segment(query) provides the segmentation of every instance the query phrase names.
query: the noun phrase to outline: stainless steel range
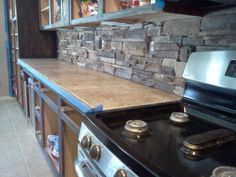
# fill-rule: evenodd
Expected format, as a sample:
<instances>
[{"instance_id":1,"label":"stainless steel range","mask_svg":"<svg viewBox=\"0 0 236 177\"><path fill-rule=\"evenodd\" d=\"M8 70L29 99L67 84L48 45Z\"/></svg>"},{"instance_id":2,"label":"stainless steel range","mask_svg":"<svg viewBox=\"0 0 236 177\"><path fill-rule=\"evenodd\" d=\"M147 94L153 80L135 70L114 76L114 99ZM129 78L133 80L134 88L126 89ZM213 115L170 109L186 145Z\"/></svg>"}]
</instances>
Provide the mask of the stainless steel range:
<instances>
[{"instance_id":1,"label":"stainless steel range","mask_svg":"<svg viewBox=\"0 0 236 177\"><path fill-rule=\"evenodd\" d=\"M78 147L78 157L75 161L75 166L78 176L82 177L94 176L121 177L146 176L150 177L154 176L169 177L207 177L212 176L216 177L226 175L235 176L236 172L235 165L236 167L236 95L236 51L218 51L214 52L203 52L193 53L188 60L184 74L186 81L184 95L181 101L133 108L92 114L88 114L81 126Z\"/></svg>"}]
</instances>

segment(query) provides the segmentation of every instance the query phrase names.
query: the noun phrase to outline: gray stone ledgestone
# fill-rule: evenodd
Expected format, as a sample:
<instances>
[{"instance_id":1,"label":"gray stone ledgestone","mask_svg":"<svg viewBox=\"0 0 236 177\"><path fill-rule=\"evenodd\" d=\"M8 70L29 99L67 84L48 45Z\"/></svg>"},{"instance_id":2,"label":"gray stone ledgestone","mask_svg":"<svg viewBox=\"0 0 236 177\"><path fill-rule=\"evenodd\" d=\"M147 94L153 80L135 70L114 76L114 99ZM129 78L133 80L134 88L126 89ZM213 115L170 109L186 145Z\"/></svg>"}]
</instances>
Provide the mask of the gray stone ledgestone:
<instances>
[{"instance_id":1,"label":"gray stone ledgestone","mask_svg":"<svg viewBox=\"0 0 236 177\"><path fill-rule=\"evenodd\" d=\"M154 73L152 72L145 71L137 69L133 69L133 75L137 76L144 79L151 78L153 77Z\"/></svg>"},{"instance_id":2,"label":"gray stone ledgestone","mask_svg":"<svg viewBox=\"0 0 236 177\"><path fill-rule=\"evenodd\" d=\"M145 38L146 36L146 30L142 28L138 28L140 29L135 29L127 30L126 33L125 37L128 38Z\"/></svg>"},{"instance_id":3,"label":"gray stone ledgestone","mask_svg":"<svg viewBox=\"0 0 236 177\"><path fill-rule=\"evenodd\" d=\"M211 51L226 50L236 50L236 47L226 47L212 46L197 46L196 49L197 52L207 51Z\"/></svg>"},{"instance_id":4,"label":"gray stone ledgestone","mask_svg":"<svg viewBox=\"0 0 236 177\"><path fill-rule=\"evenodd\" d=\"M83 36L83 40L88 41L94 41L95 39L95 35L92 33L84 33Z\"/></svg>"},{"instance_id":5,"label":"gray stone ledgestone","mask_svg":"<svg viewBox=\"0 0 236 177\"><path fill-rule=\"evenodd\" d=\"M151 79L145 79L147 80L142 80L144 81L140 82L146 86L151 87L155 86L156 82L155 80Z\"/></svg>"},{"instance_id":6,"label":"gray stone ledgestone","mask_svg":"<svg viewBox=\"0 0 236 177\"><path fill-rule=\"evenodd\" d=\"M166 21L164 24L162 34L169 35L181 35L185 36L194 35L198 34L200 29L200 18L195 18L191 19L175 20Z\"/></svg>"},{"instance_id":7,"label":"gray stone ledgestone","mask_svg":"<svg viewBox=\"0 0 236 177\"><path fill-rule=\"evenodd\" d=\"M112 51L101 51L97 52L97 55L100 56L111 58L115 58L115 53Z\"/></svg>"},{"instance_id":8,"label":"gray stone ledgestone","mask_svg":"<svg viewBox=\"0 0 236 177\"><path fill-rule=\"evenodd\" d=\"M154 89L155 88L166 91L172 93L173 93L174 85L160 81L156 82L156 84L154 85Z\"/></svg>"},{"instance_id":9,"label":"gray stone ledgestone","mask_svg":"<svg viewBox=\"0 0 236 177\"><path fill-rule=\"evenodd\" d=\"M205 38L204 36L205 44L206 45L221 46L227 46L236 47L236 36L206 36Z\"/></svg>"},{"instance_id":10,"label":"gray stone ledgestone","mask_svg":"<svg viewBox=\"0 0 236 177\"><path fill-rule=\"evenodd\" d=\"M97 52L95 51L88 51L88 58L92 60L99 60L100 58L97 54Z\"/></svg>"},{"instance_id":11,"label":"gray stone ledgestone","mask_svg":"<svg viewBox=\"0 0 236 177\"><path fill-rule=\"evenodd\" d=\"M138 64L145 64L146 60L146 58L141 56L131 55L130 59L128 60L137 60L138 62Z\"/></svg>"},{"instance_id":12,"label":"gray stone ledgestone","mask_svg":"<svg viewBox=\"0 0 236 177\"><path fill-rule=\"evenodd\" d=\"M88 53L86 49L87 48L79 48L77 52L77 55L80 57L86 57L84 58L88 57Z\"/></svg>"},{"instance_id":13,"label":"gray stone ledgestone","mask_svg":"<svg viewBox=\"0 0 236 177\"><path fill-rule=\"evenodd\" d=\"M205 16L202 20L201 26L201 30L204 32L205 31L213 31L217 30L232 29L230 30L236 29L236 13L232 14L227 14L212 16Z\"/></svg>"},{"instance_id":14,"label":"gray stone ledgestone","mask_svg":"<svg viewBox=\"0 0 236 177\"><path fill-rule=\"evenodd\" d=\"M108 63L115 64L115 58L113 58L101 57L101 61L104 62Z\"/></svg>"},{"instance_id":15,"label":"gray stone ledgestone","mask_svg":"<svg viewBox=\"0 0 236 177\"><path fill-rule=\"evenodd\" d=\"M165 74L175 76L175 68L163 66L162 68L162 72Z\"/></svg>"},{"instance_id":16,"label":"gray stone ledgestone","mask_svg":"<svg viewBox=\"0 0 236 177\"><path fill-rule=\"evenodd\" d=\"M175 43L154 43L153 47L155 51L156 50L165 50L169 51L170 50L174 51L174 50L178 51L179 50L179 46Z\"/></svg>"},{"instance_id":17,"label":"gray stone ledgestone","mask_svg":"<svg viewBox=\"0 0 236 177\"><path fill-rule=\"evenodd\" d=\"M130 65L127 61L123 60L116 60L116 64L122 66L130 67Z\"/></svg>"},{"instance_id":18,"label":"gray stone ledgestone","mask_svg":"<svg viewBox=\"0 0 236 177\"><path fill-rule=\"evenodd\" d=\"M87 41L83 44L83 48L84 47L88 50L94 50L95 44L94 46L94 42Z\"/></svg>"},{"instance_id":19,"label":"gray stone ledgestone","mask_svg":"<svg viewBox=\"0 0 236 177\"><path fill-rule=\"evenodd\" d=\"M110 30L112 31L107 30L104 30L100 31L96 31L96 35L102 36L105 35L114 35L114 31Z\"/></svg>"},{"instance_id":20,"label":"gray stone ledgestone","mask_svg":"<svg viewBox=\"0 0 236 177\"><path fill-rule=\"evenodd\" d=\"M113 68L111 64L104 64L104 72L109 73L109 74L114 75L115 71L115 70L114 66Z\"/></svg>"},{"instance_id":21,"label":"gray stone ledgestone","mask_svg":"<svg viewBox=\"0 0 236 177\"><path fill-rule=\"evenodd\" d=\"M164 51L158 50L160 51L156 51L152 53L154 57L161 58L169 58L178 59L179 57L179 51Z\"/></svg>"},{"instance_id":22,"label":"gray stone ledgestone","mask_svg":"<svg viewBox=\"0 0 236 177\"><path fill-rule=\"evenodd\" d=\"M226 36L236 36L236 30L228 29L224 29L220 30L216 30L208 31L200 32L199 35L202 36L223 36L221 35Z\"/></svg>"},{"instance_id":23,"label":"gray stone ledgestone","mask_svg":"<svg viewBox=\"0 0 236 177\"><path fill-rule=\"evenodd\" d=\"M163 66L168 67L175 68L176 60L177 59L164 58L162 64Z\"/></svg>"},{"instance_id":24,"label":"gray stone ledgestone","mask_svg":"<svg viewBox=\"0 0 236 177\"><path fill-rule=\"evenodd\" d=\"M158 27L152 27L147 29L147 36L157 36L161 35L161 33L162 27L160 26L156 26Z\"/></svg>"},{"instance_id":25,"label":"gray stone ledgestone","mask_svg":"<svg viewBox=\"0 0 236 177\"><path fill-rule=\"evenodd\" d=\"M173 83L175 81L175 77L171 75L163 74L155 73L154 75L154 79L156 79L156 80L165 82L169 83Z\"/></svg>"},{"instance_id":26,"label":"gray stone ledgestone","mask_svg":"<svg viewBox=\"0 0 236 177\"><path fill-rule=\"evenodd\" d=\"M195 47L186 46L182 46L180 50L180 54L179 59L181 62L187 62L188 59L190 55L194 50Z\"/></svg>"},{"instance_id":27,"label":"gray stone ledgestone","mask_svg":"<svg viewBox=\"0 0 236 177\"><path fill-rule=\"evenodd\" d=\"M132 68L127 68L129 67L125 68L116 68L115 72L115 76L116 76L127 79L131 79L132 77Z\"/></svg>"},{"instance_id":28,"label":"gray stone ledgestone","mask_svg":"<svg viewBox=\"0 0 236 177\"><path fill-rule=\"evenodd\" d=\"M184 78L180 77L176 77L174 81L176 86L183 87L184 87L185 82Z\"/></svg>"},{"instance_id":29,"label":"gray stone ledgestone","mask_svg":"<svg viewBox=\"0 0 236 177\"><path fill-rule=\"evenodd\" d=\"M119 60L124 60L125 58L125 53L124 55L123 51L116 51L115 54L116 54L116 58Z\"/></svg>"},{"instance_id":30,"label":"gray stone ledgestone","mask_svg":"<svg viewBox=\"0 0 236 177\"><path fill-rule=\"evenodd\" d=\"M162 73L163 69L162 71L162 67L161 64L151 63L146 63L145 67L145 71L155 72L156 73Z\"/></svg>"},{"instance_id":31,"label":"gray stone ledgestone","mask_svg":"<svg viewBox=\"0 0 236 177\"><path fill-rule=\"evenodd\" d=\"M184 88L183 87L175 86L173 92L178 95L183 96L184 90Z\"/></svg>"},{"instance_id":32,"label":"gray stone ledgestone","mask_svg":"<svg viewBox=\"0 0 236 177\"><path fill-rule=\"evenodd\" d=\"M122 50L123 46L123 42L119 42L111 41L111 49L116 50Z\"/></svg>"},{"instance_id":33,"label":"gray stone ledgestone","mask_svg":"<svg viewBox=\"0 0 236 177\"><path fill-rule=\"evenodd\" d=\"M175 69L176 77L182 77L186 64L185 62L176 62Z\"/></svg>"},{"instance_id":34,"label":"gray stone ledgestone","mask_svg":"<svg viewBox=\"0 0 236 177\"><path fill-rule=\"evenodd\" d=\"M145 61L149 63L154 63L161 64L163 60L163 58L157 58L149 57L147 54L145 60Z\"/></svg>"},{"instance_id":35,"label":"gray stone ledgestone","mask_svg":"<svg viewBox=\"0 0 236 177\"><path fill-rule=\"evenodd\" d=\"M101 49L104 50L111 50L111 41L102 40Z\"/></svg>"},{"instance_id":36,"label":"gray stone ledgestone","mask_svg":"<svg viewBox=\"0 0 236 177\"><path fill-rule=\"evenodd\" d=\"M126 32L128 30L115 30L113 31L112 40L117 39L121 39L125 38Z\"/></svg>"},{"instance_id":37,"label":"gray stone ledgestone","mask_svg":"<svg viewBox=\"0 0 236 177\"><path fill-rule=\"evenodd\" d=\"M204 42L202 37L198 37L194 36L196 37L183 37L183 45L203 45Z\"/></svg>"},{"instance_id":38,"label":"gray stone ledgestone","mask_svg":"<svg viewBox=\"0 0 236 177\"><path fill-rule=\"evenodd\" d=\"M144 56L147 52L147 44L143 42L124 42L123 46L123 50L125 54L129 54L134 55Z\"/></svg>"},{"instance_id":39,"label":"gray stone ledgestone","mask_svg":"<svg viewBox=\"0 0 236 177\"><path fill-rule=\"evenodd\" d=\"M104 63L99 61L98 62L98 66L97 70L101 72L105 71L104 70Z\"/></svg>"}]
</instances>

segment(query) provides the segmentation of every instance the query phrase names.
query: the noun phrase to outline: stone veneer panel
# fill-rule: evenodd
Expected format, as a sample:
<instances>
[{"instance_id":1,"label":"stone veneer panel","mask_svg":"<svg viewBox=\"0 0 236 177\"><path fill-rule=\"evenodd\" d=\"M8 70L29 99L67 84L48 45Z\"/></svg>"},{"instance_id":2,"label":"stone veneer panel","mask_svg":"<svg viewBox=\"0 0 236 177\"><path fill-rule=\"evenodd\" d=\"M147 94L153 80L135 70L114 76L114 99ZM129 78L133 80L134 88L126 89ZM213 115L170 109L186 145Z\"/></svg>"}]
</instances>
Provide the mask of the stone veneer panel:
<instances>
[{"instance_id":1,"label":"stone veneer panel","mask_svg":"<svg viewBox=\"0 0 236 177\"><path fill-rule=\"evenodd\" d=\"M94 28L83 28L77 27L73 29L63 30L57 32L58 38L58 59L63 60L84 66L91 69L111 74L115 76L127 79L152 87L181 95L183 93L184 81L182 74L189 56L191 52L200 51L225 50L236 50L236 19L236 9L226 10L210 14L202 18L198 18L179 20L172 20L161 22L146 22L142 24L135 24L130 27L108 26L101 26Z\"/></svg>"}]
</instances>

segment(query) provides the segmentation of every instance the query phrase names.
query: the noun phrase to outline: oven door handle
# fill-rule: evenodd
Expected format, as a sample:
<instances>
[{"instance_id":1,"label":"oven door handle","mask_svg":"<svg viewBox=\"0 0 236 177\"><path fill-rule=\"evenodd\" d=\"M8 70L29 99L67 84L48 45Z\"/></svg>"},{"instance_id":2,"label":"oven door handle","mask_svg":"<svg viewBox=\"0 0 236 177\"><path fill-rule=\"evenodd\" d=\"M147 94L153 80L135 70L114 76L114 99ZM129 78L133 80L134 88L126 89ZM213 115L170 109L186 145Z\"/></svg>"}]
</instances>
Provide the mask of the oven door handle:
<instances>
[{"instance_id":1,"label":"oven door handle","mask_svg":"<svg viewBox=\"0 0 236 177\"><path fill-rule=\"evenodd\" d=\"M79 177L95 177L95 176L92 171L92 170L87 163L88 162L82 161L80 163L76 165L76 169L77 175Z\"/></svg>"}]
</instances>

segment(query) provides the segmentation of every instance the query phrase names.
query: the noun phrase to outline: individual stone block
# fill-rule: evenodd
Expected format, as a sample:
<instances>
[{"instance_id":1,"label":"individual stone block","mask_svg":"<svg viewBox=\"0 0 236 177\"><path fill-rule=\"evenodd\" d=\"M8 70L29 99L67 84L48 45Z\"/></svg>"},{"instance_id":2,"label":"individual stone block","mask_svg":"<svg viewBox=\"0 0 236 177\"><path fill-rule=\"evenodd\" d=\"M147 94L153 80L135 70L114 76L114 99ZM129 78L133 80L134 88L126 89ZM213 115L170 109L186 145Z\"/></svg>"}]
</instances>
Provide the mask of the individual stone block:
<instances>
[{"instance_id":1,"label":"individual stone block","mask_svg":"<svg viewBox=\"0 0 236 177\"><path fill-rule=\"evenodd\" d=\"M202 37L198 37L194 36L196 37L183 37L183 45L196 45L194 46L199 45L203 45L204 42Z\"/></svg>"},{"instance_id":2,"label":"individual stone block","mask_svg":"<svg viewBox=\"0 0 236 177\"><path fill-rule=\"evenodd\" d=\"M173 20L167 21L164 24L162 34L169 35L181 35L185 36L190 35L195 35L199 33L200 27L200 18L194 18L192 19Z\"/></svg>"},{"instance_id":3,"label":"individual stone block","mask_svg":"<svg viewBox=\"0 0 236 177\"><path fill-rule=\"evenodd\" d=\"M153 53L154 56L160 58L169 58L178 59L179 55L179 51L163 51L159 50L161 51L157 51Z\"/></svg>"},{"instance_id":4,"label":"individual stone block","mask_svg":"<svg viewBox=\"0 0 236 177\"><path fill-rule=\"evenodd\" d=\"M88 54L86 48L79 48L77 52L77 55L80 57L86 57L84 58L88 57Z\"/></svg>"},{"instance_id":5,"label":"individual stone block","mask_svg":"<svg viewBox=\"0 0 236 177\"><path fill-rule=\"evenodd\" d=\"M111 41L111 49L116 50L122 50L123 46L123 42L119 42Z\"/></svg>"},{"instance_id":6,"label":"individual stone block","mask_svg":"<svg viewBox=\"0 0 236 177\"><path fill-rule=\"evenodd\" d=\"M171 75L163 74L155 73L154 75L154 79L161 81L163 81L169 83L173 83L175 81L175 77Z\"/></svg>"},{"instance_id":7,"label":"individual stone block","mask_svg":"<svg viewBox=\"0 0 236 177\"><path fill-rule=\"evenodd\" d=\"M236 13L231 13L233 14L224 14L212 16L207 16L203 17L201 25L201 29L203 32L206 31L225 30L226 29L235 30L236 28Z\"/></svg>"},{"instance_id":8,"label":"individual stone block","mask_svg":"<svg viewBox=\"0 0 236 177\"><path fill-rule=\"evenodd\" d=\"M157 81L155 85L154 86L155 88L166 91L172 93L174 88L174 85L172 84L166 83L162 81Z\"/></svg>"},{"instance_id":9,"label":"individual stone block","mask_svg":"<svg viewBox=\"0 0 236 177\"><path fill-rule=\"evenodd\" d=\"M145 71L155 72L156 73L162 73L162 68L161 64L151 63L146 63L145 67Z\"/></svg>"},{"instance_id":10,"label":"individual stone block","mask_svg":"<svg viewBox=\"0 0 236 177\"><path fill-rule=\"evenodd\" d=\"M99 60L100 58L101 57L97 56L97 52L95 51L88 51L88 58L92 60Z\"/></svg>"},{"instance_id":11,"label":"individual stone block","mask_svg":"<svg viewBox=\"0 0 236 177\"><path fill-rule=\"evenodd\" d=\"M184 90L184 88L183 87L175 86L173 92L178 95L183 96Z\"/></svg>"},{"instance_id":12,"label":"individual stone block","mask_svg":"<svg viewBox=\"0 0 236 177\"><path fill-rule=\"evenodd\" d=\"M174 81L176 86L184 87L185 82L184 78L180 77L176 77Z\"/></svg>"},{"instance_id":13,"label":"individual stone block","mask_svg":"<svg viewBox=\"0 0 236 177\"><path fill-rule=\"evenodd\" d=\"M187 63L181 62L176 62L175 69L176 77L182 77L186 64Z\"/></svg>"},{"instance_id":14,"label":"individual stone block","mask_svg":"<svg viewBox=\"0 0 236 177\"><path fill-rule=\"evenodd\" d=\"M204 37L205 43L205 45L223 46L234 46L232 47L236 46L236 36L206 36L208 37Z\"/></svg>"},{"instance_id":15,"label":"individual stone block","mask_svg":"<svg viewBox=\"0 0 236 177\"><path fill-rule=\"evenodd\" d=\"M156 26L158 27L154 27L148 28L147 32L147 36L159 36L161 33L162 27L160 26Z\"/></svg>"},{"instance_id":16,"label":"individual stone block","mask_svg":"<svg viewBox=\"0 0 236 177\"><path fill-rule=\"evenodd\" d=\"M104 64L104 72L114 75L115 72L115 68L111 66L113 65L109 64Z\"/></svg>"},{"instance_id":17,"label":"individual stone block","mask_svg":"<svg viewBox=\"0 0 236 177\"><path fill-rule=\"evenodd\" d=\"M101 56L109 58L115 58L115 53L111 51L100 51L96 53L98 54L96 55Z\"/></svg>"},{"instance_id":18,"label":"individual stone block","mask_svg":"<svg viewBox=\"0 0 236 177\"><path fill-rule=\"evenodd\" d=\"M180 50L180 54L179 59L181 62L187 62L188 59L190 55L194 50L193 51L193 47L187 46L182 46Z\"/></svg>"},{"instance_id":19,"label":"individual stone block","mask_svg":"<svg viewBox=\"0 0 236 177\"><path fill-rule=\"evenodd\" d=\"M162 64L162 65L166 67L175 68L176 60L177 59L164 58Z\"/></svg>"},{"instance_id":20,"label":"individual stone block","mask_svg":"<svg viewBox=\"0 0 236 177\"><path fill-rule=\"evenodd\" d=\"M128 30L127 29L125 37L128 38L145 38L146 37L146 33L145 29L141 28L137 29L134 29Z\"/></svg>"},{"instance_id":21,"label":"individual stone block","mask_svg":"<svg viewBox=\"0 0 236 177\"><path fill-rule=\"evenodd\" d=\"M84 33L83 38L83 40L88 41L94 41L95 39L95 37L93 33Z\"/></svg>"},{"instance_id":22,"label":"individual stone block","mask_svg":"<svg viewBox=\"0 0 236 177\"><path fill-rule=\"evenodd\" d=\"M129 67L125 68L116 68L115 72L115 76L116 76L127 79L131 79L132 77L132 68L127 68Z\"/></svg>"},{"instance_id":23,"label":"individual stone block","mask_svg":"<svg viewBox=\"0 0 236 177\"><path fill-rule=\"evenodd\" d=\"M123 50L125 54L129 54L133 55L144 56L147 52L147 44L143 42L124 42L123 46Z\"/></svg>"},{"instance_id":24,"label":"individual stone block","mask_svg":"<svg viewBox=\"0 0 236 177\"><path fill-rule=\"evenodd\" d=\"M175 51L179 50L179 46L175 43L154 43L153 46L154 50L168 50L166 51L173 50L171 51L177 50Z\"/></svg>"},{"instance_id":25,"label":"individual stone block","mask_svg":"<svg viewBox=\"0 0 236 177\"><path fill-rule=\"evenodd\" d=\"M115 58L113 58L101 57L101 61L104 62L108 63L115 64Z\"/></svg>"}]
</instances>

